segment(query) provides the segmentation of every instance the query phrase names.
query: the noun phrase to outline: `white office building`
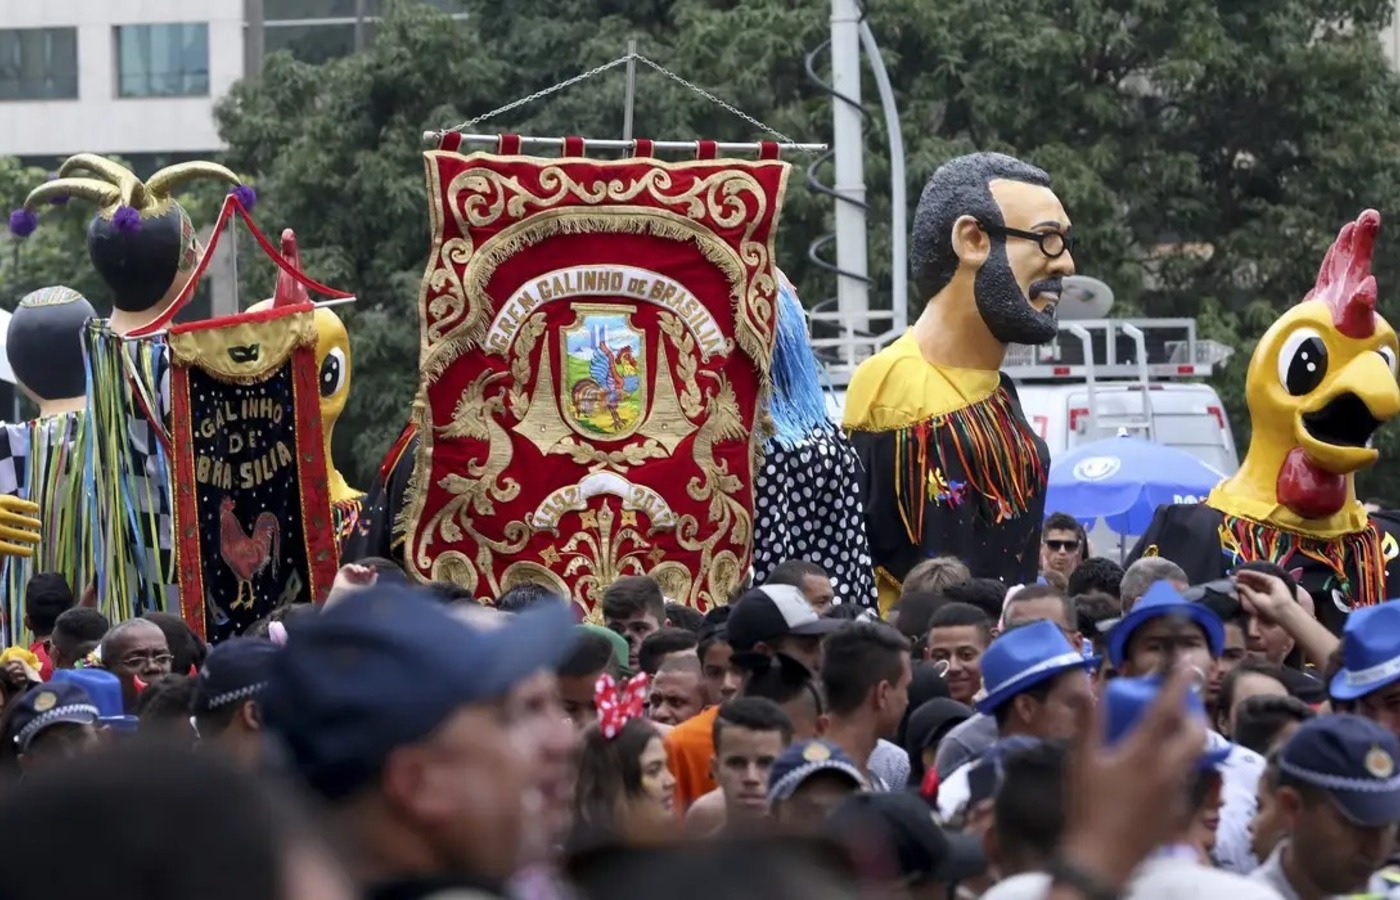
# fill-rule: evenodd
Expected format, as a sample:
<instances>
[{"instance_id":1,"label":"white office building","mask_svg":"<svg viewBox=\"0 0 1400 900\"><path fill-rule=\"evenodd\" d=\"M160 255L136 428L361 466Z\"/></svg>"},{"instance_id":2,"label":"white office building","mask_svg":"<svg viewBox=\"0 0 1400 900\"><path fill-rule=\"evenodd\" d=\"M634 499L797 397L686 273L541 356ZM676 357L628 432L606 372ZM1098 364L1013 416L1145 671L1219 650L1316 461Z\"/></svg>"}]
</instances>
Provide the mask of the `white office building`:
<instances>
[{"instance_id":1,"label":"white office building","mask_svg":"<svg viewBox=\"0 0 1400 900\"><path fill-rule=\"evenodd\" d=\"M212 114L215 103L239 79L258 70L266 53L286 49L307 62L320 62L361 49L372 41L381 0L0 0L0 153L39 161L85 151L124 156L140 171L167 160L205 156L222 148ZM445 9L460 8L453 0L428 0Z\"/></svg>"}]
</instances>

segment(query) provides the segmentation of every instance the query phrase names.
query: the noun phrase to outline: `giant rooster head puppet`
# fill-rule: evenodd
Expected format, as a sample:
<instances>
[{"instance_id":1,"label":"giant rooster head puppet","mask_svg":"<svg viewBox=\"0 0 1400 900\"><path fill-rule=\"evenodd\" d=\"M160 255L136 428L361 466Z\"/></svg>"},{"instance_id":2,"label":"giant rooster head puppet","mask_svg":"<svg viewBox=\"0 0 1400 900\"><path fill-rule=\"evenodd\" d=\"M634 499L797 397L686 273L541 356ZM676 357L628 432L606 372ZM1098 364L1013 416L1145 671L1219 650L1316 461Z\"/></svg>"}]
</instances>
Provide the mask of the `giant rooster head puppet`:
<instances>
[{"instance_id":1,"label":"giant rooster head puppet","mask_svg":"<svg viewBox=\"0 0 1400 900\"><path fill-rule=\"evenodd\" d=\"M314 320L318 338L316 352L324 449L330 496L333 503L345 502L360 497L363 493L351 488L333 463L331 446L334 428L347 402L351 377L350 344L346 328L339 316L329 308L319 307L314 310ZM296 304L311 303L306 287L284 271L279 271L273 298L256 303L249 308L249 312ZM281 237L282 256L297 270L301 272L302 266L296 236L292 229L285 229Z\"/></svg>"},{"instance_id":2,"label":"giant rooster head puppet","mask_svg":"<svg viewBox=\"0 0 1400 900\"><path fill-rule=\"evenodd\" d=\"M41 204L62 203L73 197L87 199L99 206L87 232L87 248L92 264L113 293L112 329L120 333L135 330L149 323L178 296L192 276L201 251L190 217L172 195L178 187L197 179L215 179L229 183L245 208L252 208L256 194L230 170L213 162L191 161L161 169L144 182L120 163L86 152L67 159L59 169L56 178L32 190L23 207L10 213L10 230L21 239L34 231L38 224L37 210Z\"/></svg>"},{"instance_id":3,"label":"giant rooster head puppet","mask_svg":"<svg viewBox=\"0 0 1400 900\"><path fill-rule=\"evenodd\" d=\"M1377 286L1370 269L1381 215L1368 209L1355 222L1345 225L1324 258L1315 286L1302 301L1283 314L1262 337L1250 361L1245 391L1252 422L1252 439L1241 470L1214 490L1209 504L1228 513L1314 537L1329 538L1363 529L1368 518L1354 491L1353 475L1379 458L1371 439L1379 427L1400 413L1400 387L1396 384L1397 336L1391 326L1376 312Z\"/></svg>"}]
</instances>

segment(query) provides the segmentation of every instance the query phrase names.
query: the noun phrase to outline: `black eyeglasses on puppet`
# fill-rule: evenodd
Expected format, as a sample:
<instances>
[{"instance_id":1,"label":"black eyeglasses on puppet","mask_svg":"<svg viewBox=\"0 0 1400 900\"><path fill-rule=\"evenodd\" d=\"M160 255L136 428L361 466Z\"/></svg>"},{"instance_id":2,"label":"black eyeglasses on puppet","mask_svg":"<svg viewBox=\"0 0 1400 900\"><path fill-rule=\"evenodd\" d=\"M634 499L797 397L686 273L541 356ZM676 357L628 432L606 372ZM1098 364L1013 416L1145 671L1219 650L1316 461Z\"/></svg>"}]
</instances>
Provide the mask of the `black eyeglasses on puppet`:
<instances>
[{"instance_id":1,"label":"black eyeglasses on puppet","mask_svg":"<svg viewBox=\"0 0 1400 900\"><path fill-rule=\"evenodd\" d=\"M844 424L864 464L861 488L883 609L888 607L907 571L927 557L949 555L964 559L977 576L1024 584L1036 577L1048 466L1048 448L1025 421L1012 383L1000 373L1008 344L1042 345L1058 335L1056 312L1064 277L1074 274L1071 222L1045 171L1019 160L996 153L977 153L948 161L933 173L920 198L913 229L912 254L916 286L927 305L909 332L859 367L848 389Z\"/></svg>"}]
</instances>

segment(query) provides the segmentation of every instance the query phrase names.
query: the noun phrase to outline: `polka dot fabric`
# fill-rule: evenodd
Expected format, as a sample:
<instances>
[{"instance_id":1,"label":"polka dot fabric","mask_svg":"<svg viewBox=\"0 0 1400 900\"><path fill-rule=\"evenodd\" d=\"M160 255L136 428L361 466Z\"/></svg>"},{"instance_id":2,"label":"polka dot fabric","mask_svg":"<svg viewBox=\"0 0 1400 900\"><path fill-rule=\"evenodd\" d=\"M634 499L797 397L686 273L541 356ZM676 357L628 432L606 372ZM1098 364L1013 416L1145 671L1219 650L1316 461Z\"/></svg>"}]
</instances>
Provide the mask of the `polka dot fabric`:
<instances>
[{"instance_id":1,"label":"polka dot fabric","mask_svg":"<svg viewBox=\"0 0 1400 900\"><path fill-rule=\"evenodd\" d=\"M833 424L812 431L792 449L769 440L763 465L755 480L756 514L754 561L755 584L761 584L778 564L788 559L802 559L822 567L829 574L838 601L872 609L878 605L863 508L857 492L856 477L859 461L847 440Z\"/></svg>"},{"instance_id":2,"label":"polka dot fabric","mask_svg":"<svg viewBox=\"0 0 1400 900\"><path fill-rule=\"evenodd\" d=\"M628 721L642 717L645 711L648 677L645 673L639 673L623 685L620 691L613 678L606 674L600 676L595 686L595 704L597 708L599 727L604 737L611 740L619 734Z\"/></svg>"}]
</instances>

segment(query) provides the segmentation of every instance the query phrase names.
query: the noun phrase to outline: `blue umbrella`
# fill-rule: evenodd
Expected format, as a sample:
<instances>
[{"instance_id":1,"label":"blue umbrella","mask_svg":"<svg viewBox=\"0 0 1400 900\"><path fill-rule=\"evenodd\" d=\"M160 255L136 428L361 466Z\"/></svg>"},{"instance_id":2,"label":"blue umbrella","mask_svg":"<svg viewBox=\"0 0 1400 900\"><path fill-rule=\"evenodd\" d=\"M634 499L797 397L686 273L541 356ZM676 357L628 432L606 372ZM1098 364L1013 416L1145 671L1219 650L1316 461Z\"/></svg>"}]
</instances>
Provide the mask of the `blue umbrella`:
<instances>
[{"instance_id":1,"label":"blue umbrella","mask_svg":"<svg viewBox=\"0 0 1400 900\"><path fill-rule=\"evenodd\" d=\"M1086 444L1053 461L1049 475L1046 512L1065 512L1088 526L1102 518L1112 530L1120 534L1137 535L1145 532L1158 506L1170 504L1199 502L1225 477L1222 473L1187 453L1169 446L1127 436L1121 436Z\"/></svg>"}]
</instances>

